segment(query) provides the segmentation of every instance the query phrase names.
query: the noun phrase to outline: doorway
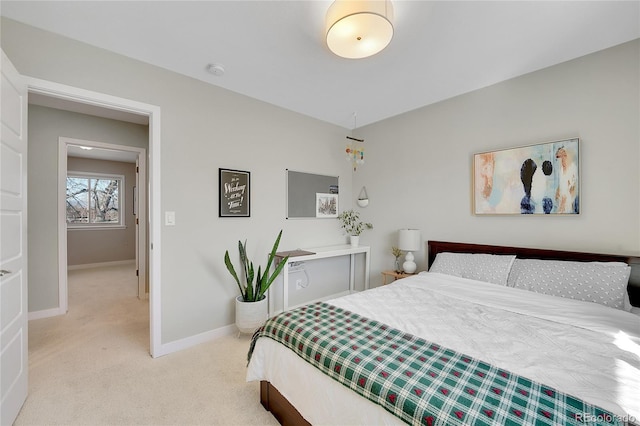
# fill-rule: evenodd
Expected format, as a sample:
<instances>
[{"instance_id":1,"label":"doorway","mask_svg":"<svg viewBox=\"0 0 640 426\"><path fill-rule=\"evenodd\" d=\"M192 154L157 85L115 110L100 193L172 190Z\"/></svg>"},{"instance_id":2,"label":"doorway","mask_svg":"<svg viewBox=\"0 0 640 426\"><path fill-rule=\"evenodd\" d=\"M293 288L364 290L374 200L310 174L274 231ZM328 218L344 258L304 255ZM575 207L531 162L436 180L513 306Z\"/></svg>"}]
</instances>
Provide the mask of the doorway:
<instances>
[{"instance_id":1,"label":"doorway","mask_svg":"<svg viewBox=\"0 0 640 426\"><path fill-rule=\"evenodd\" d=\"M60 271L59 294L65 296L67 300L61 300L61 305L68 309L68 301L69 229L74 229L78 231L95 235L96 238L83 238L83 246L96 239L109 250L115 250L119 242L128 241L133 236L138 299L148 299L147 263L148 252L147 237L147 201L146 150L142 148L85 140L59 137L58 184L58 222L59 253L58 257ZM118 215L114 223L113 217L109 222L95 220L97 215L85 214L77 225L69 224L68 210L70 203L68 188L68 178L72 168L69 157L88 161L94 168L84 169L84 173L93 172L107 178L101 180L110 183L109 188L115 188L115 199ZM97 172L95 166L100 163L107 164L132 164L131 168L133 176L119 178L114 173L110 176ZM83 264L103 263L104 252L97 255L85 257ZM85 197L90 193L84 186L81 191ZM108 238L113 233L120 234ZM85 174L80 181L85 181ZM111 206L103 206L104 210ZM134 232L126 232L129 228ZM104 234L104 230L112 232ZM96 247L85 247L91 249Z\"/></svg>"},{"instance_id":2,"label":"doorway","mask_svg":"<svg viewBox=\"0 0 640 426\"><path fill-rule=\"evenodd\" d=\"M140 244L148 254L148 279L150 344L149 351L152 357L157 357L169 352L161 343L161 338L160 247L161 227L160 216L160 111L159 107L47 81L26 77L29 100L36 96L43 102L49 102L45 106L118 120L122 116L141 116L146 118L149 128L149 144L148 161L148 183L144 185L148 195L148 216L147 220L148 226L146 241ZM67 295L64 290L59 292L59 314L66 313ZM58 281L66 284L67 276L66 261L64 268L58 268ZM58 238L58 252L62 255L66 253L66 238ZM60 217L65 218L64 213L59 213ZM139 192L137 198L142 199Z\"/></svg>"}]
</instances>

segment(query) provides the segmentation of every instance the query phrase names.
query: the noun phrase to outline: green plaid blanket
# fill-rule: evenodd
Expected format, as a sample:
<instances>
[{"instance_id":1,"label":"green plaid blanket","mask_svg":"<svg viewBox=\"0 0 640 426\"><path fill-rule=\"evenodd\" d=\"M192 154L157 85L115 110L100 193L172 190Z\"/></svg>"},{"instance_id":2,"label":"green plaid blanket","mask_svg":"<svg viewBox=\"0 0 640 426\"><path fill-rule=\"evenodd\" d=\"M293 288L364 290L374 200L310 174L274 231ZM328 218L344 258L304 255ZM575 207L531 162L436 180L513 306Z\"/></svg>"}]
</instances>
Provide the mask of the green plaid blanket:
<instances>
[{"instance_id":1,"label":"green plaid blanket","mask_svg":"<svg viewBox=\"0 0 640 426\"><path fill-rule=\"evenodd\" d=\"M619 418L608 412L551 388L462 354L345 310L321 302L282 313L271 319L254 334L248 356L250 361L258 337L267 337L283 344L327 375L410 424L445 425L624 425Z\"/></svg>"}]
</instances>

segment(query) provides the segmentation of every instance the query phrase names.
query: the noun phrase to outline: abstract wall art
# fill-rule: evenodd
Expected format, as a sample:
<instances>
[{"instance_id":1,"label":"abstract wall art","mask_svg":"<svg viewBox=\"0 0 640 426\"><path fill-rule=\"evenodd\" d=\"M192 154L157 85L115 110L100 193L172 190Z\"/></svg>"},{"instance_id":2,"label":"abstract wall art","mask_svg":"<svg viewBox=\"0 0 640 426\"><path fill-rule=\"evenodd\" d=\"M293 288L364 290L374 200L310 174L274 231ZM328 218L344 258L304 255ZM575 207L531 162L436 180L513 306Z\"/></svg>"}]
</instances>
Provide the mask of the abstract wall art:
<instances>
[{"instance_id":1,"label":"abstract wall art","mask_svg":"<svg viewBox=\"0 0 640 426\"><path fill-rule=\"evenodd\" d=\"M521 147L496 151L474 154L473 167L473 212L477 215L516 214L580 214L579 177L579 138L570 139Z\"/></svg>"}]
</instances>

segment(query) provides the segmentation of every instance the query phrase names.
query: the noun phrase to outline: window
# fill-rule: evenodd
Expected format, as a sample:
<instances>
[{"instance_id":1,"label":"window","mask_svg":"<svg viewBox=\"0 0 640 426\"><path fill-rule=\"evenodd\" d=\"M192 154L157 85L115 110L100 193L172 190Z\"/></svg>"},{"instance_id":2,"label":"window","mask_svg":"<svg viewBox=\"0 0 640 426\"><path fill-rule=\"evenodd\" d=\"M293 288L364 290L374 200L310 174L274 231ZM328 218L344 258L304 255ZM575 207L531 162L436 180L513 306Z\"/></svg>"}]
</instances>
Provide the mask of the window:
<instances>
[{"instance_id":1,"label":"window","mask_svg":"<svg viewBox=\"0 0 640 426\"><path fill-rule=\"evenodd\" d=\"M68 227L78 228L93 227L124 227L123 203L124 197L124 176L118 175L106 175L69 172L67 176L66 197L66 218Z\"/></svg>"}]
</instances>

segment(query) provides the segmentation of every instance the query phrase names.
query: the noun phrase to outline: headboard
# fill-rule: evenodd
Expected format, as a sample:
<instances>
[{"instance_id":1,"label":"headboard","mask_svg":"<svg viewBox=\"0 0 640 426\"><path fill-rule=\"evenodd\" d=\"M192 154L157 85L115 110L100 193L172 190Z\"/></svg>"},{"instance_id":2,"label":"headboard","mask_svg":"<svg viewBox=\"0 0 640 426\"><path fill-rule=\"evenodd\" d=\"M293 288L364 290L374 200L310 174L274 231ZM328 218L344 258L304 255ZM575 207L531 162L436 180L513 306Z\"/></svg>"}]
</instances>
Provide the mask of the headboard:
<instances>
[{"instance_id":1,"label":"headboard","mask_svg":"<svg viewBox=\"0 0 640 426\"><path fill-rule=\"evenodd\" d=\"M590 253L519 247L500 246L454 242L434 241L428 241L428 266L430 268L437 254L441 252L475 253L498 254L506 254L515 255L519 258L557 260L614 262L625 262L631 266L631 273L627 289L632 306L640 306L640 257L636 256L631 256Z\"/></svg>"}]
</instances>

